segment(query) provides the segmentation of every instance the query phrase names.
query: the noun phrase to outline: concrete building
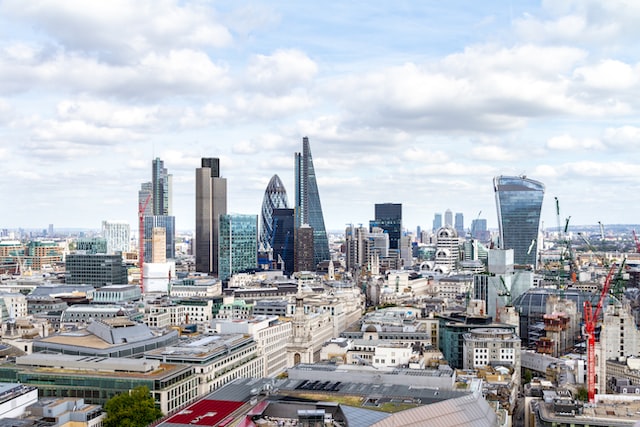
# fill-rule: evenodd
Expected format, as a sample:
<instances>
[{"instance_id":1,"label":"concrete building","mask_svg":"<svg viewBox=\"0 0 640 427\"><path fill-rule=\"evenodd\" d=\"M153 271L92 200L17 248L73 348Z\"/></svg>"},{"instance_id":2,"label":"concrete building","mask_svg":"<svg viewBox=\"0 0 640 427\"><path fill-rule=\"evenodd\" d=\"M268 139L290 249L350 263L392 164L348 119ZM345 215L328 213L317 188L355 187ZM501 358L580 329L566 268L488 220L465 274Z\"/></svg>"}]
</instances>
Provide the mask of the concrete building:
<instances>
[{"instance_id":1,"label":"concrete building","mask_svg":"<svg viewBox=\"0 0 640 427\"><path fill-rule=\"evenodd\" d=\"M54 423L51 427L101 427L103 421L106 417L106 413L100 405L86 404L82 398L43 398L27 408L30 414L29 419L39 419Z\"/></svg>"},{"instance_id":2,"label":"concrete building","mask_svg":"<svg viewBox=\"0 0 640 427\"><path fill-rule=\"evenodd\" d=\"M475 328L463 335L463 369L475 369L487 366L505 365L513 367L516 372L520 373L520 340L512 329L488 328Z\"/></svg>"},{"instance_id":3,"label":"concrete building","mask_svg":"<svg viewBox=\"0 0 640 427\"><path fill-rule=\"evenodd\" d=\"M103 254L72 253L66 256L66 271L65 284L86 284L91 285L97 288L108 285L119 284L127 284L128 280L127 265L123 262L121 254L115 254L111 255Z\"/></svg>"},{"instance_id":4,"label":"concrete building","mask_svg":"<svg viewBox=\"0 0 640 427\"><path fill-rule=\"evenodd\" d=\"M88 404L104 405L108 399L120 393L126 393L139 386L147 386L156 403L163 413L170 413L196 399L198 395L198 378L193 367L162 362L158 360L102 357L93 357L59 354L34 353L30 355L17 357L15 364L9 363L0 364L0 379L14 381L27 385L37 385L40 398L57 397L83 398Z\"/></svg>"},{"instance_id":5,"label":"concrete building","mask_svg":"<svg viewBox=\"0 0 640 427\"><path fill-rule=\"evenodd\" d=\"M446 226L436 231L436 247L435 264L433 270L440 274L447 274L455 270L460 260L460 244L457 232L450 226Z\"/></svg>"},{"instance_id":6,"label":"concrete building","mask_svg":"<svg viewBox=\"0 0 640 427\"><path fill-rule=\"evenodd\" d=\"M235 334L240 333L252 336L258 344L259 352L264 359L263 366L265 371L259 376L266 377L273 377L283 372L288 368L287 359L286 347L292 332L292 323L289 321L282 321L277 317L271 316L269 317L255 317L251 319L241 320L215 320L216 331L222 334Z\"/></svg>"},{"instance_id":7,"label":"concrete building","mask_svg":"<svg viewBox=\"0 0 640 427\"><path fill-rule=\"evenodd\" d=\"M309 226L304 224L294 230L294 272L307 271L316 271L316 265L314 262L314 230Z\"/></svg>"},{"instance_id":8,"label":"concrete building","mask_svg":"<svg viewBox=\"0 0 640 427\"><path fill-rule=\"evenodd\" d=\"M104 357L136 357L151 349L160 348L176 343L179 339L178 332L174 330L168 331L153 331L145 324L130 321L128 318L119 316L115 318L105 318L91 322L86 328L61 332L33 341L33 352L43 352Z\"/></svg>"},{"instance_id":9,"label":"concrete building","mask_svg":"<svg viewBox=\"0 0 640 427\"><path fill-rule=\"evenodd\" d=\"M93 295L93 303L98 304L123 304L140 300L141 296L141 292L139 287L134 285L128 285L114 285L104 286L96 290Z\"/></svg>"},{"instance_id":10,"label":"concrete building","mask_svg":"<svg viewBox=\"0 0 640 427\"><path fill-rule=\"evenodd\" d=\"M196 186L195 192L196 196L196 216L195 220L196 224L195 249L196 264L195 268L198 272L218 274L218 254L219 216L227 213L227 179L221 177L219 158L201 158L201 168L197 168L195 176Z\"/></svg>"},{"instance_id":11,"label":"concrete building","mask_svg":"<svg viewBox=\"0 0 640 427\"><path fill-rule=\"evenodd\" d=\"M193 370L197 380L197 395L202 395L208 393L237 378L260 377L264 371L264 359L261 357L257 342L251 337L240 334L232 334L230 335L209 335L190 340L183 341L167 347L147 352L145 358L154 362L171 363L189 366Z\"/></svg>"},{"instance_id":12,"label":"concrete building","mask_svg":"<svg viewBox=\"0 0 640 427\"><path fill-rule=\"evenodd\" d=\"M0 384L0 419L19 417L25 414L25 412L29 406L37 402L38 398L38 390L35 386L31 386L23 384L9 383L4 382Z\"/></svg>"}]
</instances>

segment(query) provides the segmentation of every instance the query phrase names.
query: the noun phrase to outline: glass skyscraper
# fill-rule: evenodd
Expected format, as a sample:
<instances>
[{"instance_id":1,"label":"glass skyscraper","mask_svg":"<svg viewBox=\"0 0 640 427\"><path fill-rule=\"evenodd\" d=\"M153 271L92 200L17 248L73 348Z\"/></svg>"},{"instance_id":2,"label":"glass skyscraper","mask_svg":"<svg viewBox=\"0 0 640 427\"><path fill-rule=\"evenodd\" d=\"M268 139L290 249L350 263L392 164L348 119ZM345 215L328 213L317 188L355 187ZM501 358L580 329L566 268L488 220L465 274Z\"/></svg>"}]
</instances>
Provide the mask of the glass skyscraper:
<instances>
[{"instance_id":1,"label":"glass skyscraper","mask_svg":"<svg viewBox=\"0 0 640 427\"><path fill-rule=\"evenodd\" d=\"M227 180L221 176L219 158L201 158L201 167L196 169L195 181L196 185L195 195L196 199L195 212L196 216L195 235L196 244L195 251L195 263L197 272L218 274L218 266L219 256L218 252L219 222L220 215L227 213Z\"/></svg>"},{"instance_id":2,"label":"glass skyscraper","mask_svg":"<svg viewBox=\"0 0 640 427\"><path fill-rule=\"evenodd\" d=\"M296 185L295 204L295 211L296 229L306 224L313 229L314 264L316 266L322 261L330 259L328 240L324 222L323 215L314 167L308 137L303 137L303 153L295 153L295 179Z\"/></svg>"},{"instance_id":3,"label":"glass skyscraper","mask_svg":"<svg viewBox=\"0 0 640 427\"><path fill-rule=\"evenodd\" d=\"M224 281L236 273L257 268L258 222L257 215L222 214L219 218L219 246L218 250L219 256L219 278Z\"/></svg>"},{"instance_id":4,"label":"glass skyscraper","mask_svg":"<svg viewBox=\"0 0 640 427\"><path fill-rule=\"evenodd\" d=\"M370 232L373 231L373 227L380 227L389 237L389 249L397 250L401 247L399 245L402 232L402 204L396 203L384 203L382 204L375 204L375 220L370 222Z\"/></svg>"},{"instance_id":5,"label":"glass skyscraper","mask_svg":"<svg viewBox=\"0 0 640 427\"><path fill-rule=\"evenodd\" d=\"M266 250L273 247L274 228L273 219L273 213L274 209L288 208L288 203L286 191L277 173L271 178L265 191L262 205L260 227L260 235L259 242L261 248Z\"/></svg>"},{"instance_id":6,"label":"glass skyscraper","mask_svg":"<svg viewBox=\"0 0 640 427\"><path fill-rule=\"evenodd\" d=\"M501 249L514 249L514 264L537 266L537 244L541 210L545 188L542 183L529 179L524 176L499 176L494 178L494 182L498 219L500 245Z\"/></svg>"},{"instance_id":7,"label":"glass skyscraper","mask_svg":"<svg viewBox=\"0 0 640 427\"><path fill-rule=\"evenodd\" d=\"M294 272L294 209L280 208L275 208L272 213L272 230L273 236L271 246L273 250L273 258L276 263L277 268L281 268L287 276Z\"/></svg>"},{"instance_id":8,"label":"glass skyscraper","mask_svg":"<svg viewBox=\"0 0 640 427\"><path fill-rule=\"evenodd\" d=\"M166 231L165 244L166 259L175 259L175 216L155 215L151 216L145 216L143 221L144 231L144 262L149 263L153 262L153 228L161 228Z\"/></svg>"}]
</instances>

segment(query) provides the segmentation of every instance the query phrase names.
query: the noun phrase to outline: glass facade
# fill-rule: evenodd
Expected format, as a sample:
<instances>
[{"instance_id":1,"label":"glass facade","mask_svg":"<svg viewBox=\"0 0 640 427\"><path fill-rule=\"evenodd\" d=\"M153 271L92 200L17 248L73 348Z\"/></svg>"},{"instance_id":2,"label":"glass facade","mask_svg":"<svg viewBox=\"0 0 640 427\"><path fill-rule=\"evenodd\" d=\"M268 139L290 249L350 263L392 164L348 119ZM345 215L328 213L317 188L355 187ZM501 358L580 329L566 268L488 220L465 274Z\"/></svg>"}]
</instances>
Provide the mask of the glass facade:
<instances>
[{"instance_id":1,"label":"glass facade","mask_svg":"<svg viewBox=\"0 0 640 427\"><path fill-rule=\"evenodd\" d=\"M163 228L166 232L166 259L175 259L175 216L154 215L144 217L144 242L145 248L144 253L145 263L152 263L153 239L153 228Z\"/></svg>"},{"instance_id":2,"label":"glass facade","mask_svg":"<svg viewBox=\"0 0 640 427\"><path fill-rule=\"evenodd\" d=\"M296 229L304 224L308 224L313 229L314 259L314 266L316 266L322 261L330 259L328 240L326 231L314 167L308 137L303 137L303 149L302 153L295 153L296 208L295 212L296 216Z\"/></svg>"},{"instance_id":3,"label":"glass facade","mask_svg":"<svg viewBox=\"0 0 640 427\"><path fill-rule=\"evenodd\" d=\"M375 204L375 220L370 223L370 233L374 226L381 228L386 233L389 235L389 249L399 249L399 244L402 231L402 204L386 203L382 204Z\"/></svg>"},{"instance_id":4,"label":"glass facade","mask_svg":"<svg viewBox=\"0 0 640 427\"><path fill-rule=\"evenodd\" d=\"M514 263L520 265L531 265L535 268L537 264L537 245L540 217L545 187L542 183L529 179L524 176L499 176L494 178L494 186L498 217L500 244L501 249L514 249Z\"/></svg>"},{"instance_id":5,"label":"glass facade","mask_svg":"<svg viewBox=\"0 0 640 427\"><path fill-rule=\"evenodd\" d=\"M219 234L219 279L226 280L233 274L244 271L257 268L257 246L258 244L257 215L242 215L234 214L228 215L220 215Z\"/></svg>"},{"instance_id":6,"label":"glass facade","mask_svg":"<svg viewBox=\"0 0 640 427\"><path fill-rule=\"evenodd\" d=\"M281 269L288 275L294 272L294 209L274 209L272 221L273 227L273 237L272 241L273 257L277 267Z\"/></svg>"},{"instance_id":7,"label":"glass facade","mask_svg":"<svg viewBox=\"0 0 640 427\"><path fill-rule=\"evenodd\" d=\"M260 228L260 247L264 249L273 248L274 229L273 218L273 209L288 208L288 203L286 191L278 175L276 174L271 178L265 191L262 206Z\"/></svg>"},{"instance_id":8,"label":"glass facade","mask_svg":"<svg viewBox=\"0 0 640 427\"><path fill-rule=\"evenodd\" d=\"M128 284L128 274L127 267L123 261L120 254L109 255L105 254L89 254L73 253L66 256L66 269L65 282L68 284L86 284L99 287L116 284Z\"/></svg>"}]
</instances>

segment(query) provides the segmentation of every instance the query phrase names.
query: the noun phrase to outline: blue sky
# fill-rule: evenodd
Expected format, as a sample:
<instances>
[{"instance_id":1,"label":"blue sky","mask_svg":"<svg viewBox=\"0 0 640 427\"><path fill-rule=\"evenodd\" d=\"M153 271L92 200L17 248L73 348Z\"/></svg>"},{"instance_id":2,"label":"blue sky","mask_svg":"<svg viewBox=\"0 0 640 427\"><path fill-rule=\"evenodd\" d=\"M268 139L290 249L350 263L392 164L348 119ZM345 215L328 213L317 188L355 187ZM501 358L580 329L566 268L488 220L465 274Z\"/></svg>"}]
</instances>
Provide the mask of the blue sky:
<instances>
[{"instance_id":1,"label":"blue sky","mask_svg":"<svg viewBox=\"0 0 640 427\"><path fill-rule=\"evenodd\" d=\"M525 175L545 183L544 226L556 225L554 196L560 199L562 217L571 216L572 224L639 223L634 195L640 193L639 57L640 3L630 0L483 1L233 2L155 0L92 2L61 0L3 0L0 9L0 227L99 227L102 219L125 219L135 227L139 183L150 180L152 158L161 157L174 177L174 212L179 230L194 228L194 171L201 157L220 157L222 173L228 178L229 212L258 214L266 185L273 174L279 174L293 201L293 153L300 150L302 136L309 136L328 229L342 229L346 223L368 223L377 202L403 203L405 227L430 227L435 212L464 212L467 228L480 211L493 227L497 225L492 179L496 175Z\"/></svg>"}]
</instances>

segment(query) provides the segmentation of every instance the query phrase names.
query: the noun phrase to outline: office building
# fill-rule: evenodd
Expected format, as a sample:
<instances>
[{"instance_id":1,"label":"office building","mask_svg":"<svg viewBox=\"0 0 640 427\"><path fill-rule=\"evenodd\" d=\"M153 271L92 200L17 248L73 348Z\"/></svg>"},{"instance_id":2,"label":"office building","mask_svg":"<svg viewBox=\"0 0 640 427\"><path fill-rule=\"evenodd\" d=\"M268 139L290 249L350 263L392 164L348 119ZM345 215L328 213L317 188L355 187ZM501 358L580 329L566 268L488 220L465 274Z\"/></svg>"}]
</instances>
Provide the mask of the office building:
<instances>
[{"instance_id":1,"label":"office building","mask_svg":"<svg viewBox=\"0 0 640 427\"><path fill-rule=\"evenodd\" d=\"M218 274L218 247L219 223L220 215L227 214L227 183L226 178L221 178L219 158L201 158L201 167L196 169L196 247L195 260L197 272Z\"/></svg>"},{"instance_id":2,"label":"office building","mask_svg":"<svg viewBox=\"0 0 640 427\"><path fill-rule=\"evenodd\" d=\"M523 176L496 176L494 180L494 186L498 217L500 248L505 249L514 249L514 263L520 265L531 265L535 268L537 264L537 243L541 210L545 188L543 184Z\"/></svg>"},{"instance_id":3,"label":"office building","mask_svg":"<svg viewBox=\"0 0 640 427\"><path fill-rule=\"evenodd\" d=\"M487 228L487 220L479 218L472 220L471 226L471 234L472 238L477 239L483 241L487 241L491 238Z\"/></svg>"},{"instance_id":4,"label":"office building","mask_svg":"<svg viewBox=\"0 0 640 427\"><path fill-rule=\"evenodd\" d=\"M282 270L287 276L294 272L294 240L295 236L294 217L294 209L277 208L272 210L272 231L271 244L273 251L273 259L276 264L276 268Z\"/></svg>"},{"instance_id":5,"label":"office building","mask_svg":"<svg viewBox=\"0 0 640 427\"><path fill-rule=\"evenodd\" d=\"M277 173L271 178L265 191L262 205L260 223L260 234L259 243L261 249L266 250L273 247L274 230L273 217L273 209L288 208L288 203L286 191ZM274 260L276 259L274 254Z\"/></svg>"},{"instance_id":6,"label":"office building","mask_svg":"<svg viewBox=\"0 0 640 427\"><path fill-rule=\"evenodd\" d=\"M461 237L465 235L464 226L464 220L463 213L455 213L455 216L454 227L459 236L461 236Z\"/></svg>"},{"instance_id":7,"label":"office building","mask_svg":"<svg viewBox=\"0 0 640 427\"><path fill-rule=\"evenodd\" d=\"M219 227L219 279L226 280L236 273L257 268L257 215L246 215L233 214L229 215L221 215Z\"/></svg>"},{"instance_id":8,"label":"office building","mask_svg":"<svg viewBox=\"0 0 640 427\"><path fill-rule=\"evenodd\" d=\"M351 223L345 230L346 257L345 258L347 271L351 272L355 275L359 274L362 270L366 270L368 262L369 262L370 250L373 244L369 239L369 233L367 228L361 226L356 227Z\"/></svg>"},{"instance_id":9,"label":"office building","mask_svg":"<svg viewBox=\"0 0 640 427\"><path fill-rule=\"evenodd\" d=\"M400 240L402 232L402 204L396 203L384 203L382 204L375 204L375 219L370 222L370 231L373 231L373 227L379 227L386 233L389 235L389 249L396 250L400 250Z\"/></svg>"},{"instance_id":10,"label":"office building","mask_svg":"<svg viewBox=\"0 0 640 427\"><path fill-rule=\"evenodd\" d=\"M432 230L435 232L442 227L442 214L440 213L436 213L434 214L433 225Z\"/></svg>"},{"instance_id":11,"label":"office building","mask_svg":"<svg viewBox=\"0 0 640 427\"><path fill-rule=\"evenodd\" d=\"M158 260L165 259L175 259L175 217L163 215L144 216L144 243L145 247L144 253L145 263L152 263L154 259ZM164 246L159 235L162 232L157 229L164 229ZM156 234L154 239L154 229ZM160 263L165 261L156 261Z\"/></svg>"},{"instance_id":12,"label":"office building","mask_svg":"<svg viewBox=\"0 0 640 427\"><path fill-rule=\"evenodd\" d=\"M316 264L314 262L314 233L312 228L305 224L295 229L294 244L294 272L305 271L315 271Z\"/></svg>"},{"instance_id":13,"label":"office building","mask_svg":"<svg viewBox=\"0 0 640 427\"><path fill-rule=\"evenodd\" d=\"M444 226L447 227L453 227L454 223L453 222L453 214L451 210L449 209L448 208L445 212L444 217L444 222L445 220Z\"/></svg>"},{"instance_id":14,"label":"office building","mask_svg":"<svg viewBox=\"0 0 640 427\"><path fill-rule=\"evenodd\" d=\"M313 259L314 265L312 271L322 261L330 259L328 240L324 222L323 215L313 162L308 137L303 137L303 151L295 153L295 172L296 190L295 200L296 228L300 228L305 224L309 225L313 231Z\"/></svg>"},{"instance_id":15,"label":"office building","mask_svg":"<svg viewBox=\"0 0 640 427\"><path fill-rule=\"evenodd\" d=\"M107 243L106 239L102 238L78 238L76 241L76 250L86 253L94 254L98 253L107 254Z\"/></svg>"},{"instance_id":16,"label":"office building","mask_svg":"<svg viewBox=\"0 0 640 427\"><path fill-rule=\"evenodd\" d=\"M65 283L70 284L87 284L98 288L106 285L123 284L128 284L128 270L126 264L123 262L121 254L112 254L114 255L100 254L73 253L66 256L66 268Z\"/></svg>"},{"instance_id":17,"label":"office building","mask_svg":"<svg viewBox=\"0 0 640 427\"><path fill-rule=\"evenodd\" d=\"M0 401L0 419L18 417L23 416L27 410L27 407L34 404L38 401L38 389L34 386L30 386L18 383L12 383L2 382L0 385L0 395L2 398Z\"/></svg>"},{"instance_id":18,"label":"office building","mask_svg":"<svg viewBox=\"0 0 640 427\"><path fill-rule=\"evenodd\" d=\"M117 252L130 252L130 225L123 221L116 221L104 220L102 223L102 236L107 242L107 254L113 254Z\"/></svg>"},{"instance_id":19,"label":"office building","mask_svg":"<svg viewBox=\"0 0 640 427\"><path fill-rule=\"evenodd\" d=\"M171 199L172 187L172 177L164 166L164 163L161 159L157 158L152 161L152 197L153 215L161 215L168 216L172 215Z\"/></svg>"},{"instance_id":20,"label":"office building","mask_svg":"<svg viewBox=\"0 0 640 427\"><path fill-rule=\"evenodd\" d=\"M153 215L153 203L152 199L153 191L153 186L152 182L146 182L141 184L141 188L138 193L138 204L139 208L143 209L142 215L145 216Z\"/></svg>"}]
</instances>

